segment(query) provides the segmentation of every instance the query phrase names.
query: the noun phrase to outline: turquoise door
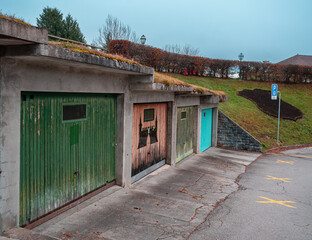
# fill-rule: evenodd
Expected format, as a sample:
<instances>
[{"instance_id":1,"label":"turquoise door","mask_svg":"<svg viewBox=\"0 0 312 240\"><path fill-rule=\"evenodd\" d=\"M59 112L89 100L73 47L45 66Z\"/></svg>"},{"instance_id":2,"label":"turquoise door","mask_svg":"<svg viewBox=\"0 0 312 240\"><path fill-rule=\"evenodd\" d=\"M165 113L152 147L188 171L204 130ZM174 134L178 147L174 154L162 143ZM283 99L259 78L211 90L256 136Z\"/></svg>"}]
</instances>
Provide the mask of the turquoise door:
<instances>
[{"instance_id":1,"label":"turquoise door","mask_svg":"<svg viewBox=\"0 0 312 240\"><path fill-rule=\"evenodd\" d=\"M207 148L211 147L212 135L212 108L208 109L204 109L202 110L201 125L201 140L200 151L202 152L206 150Z\"/></svg>"}]
</instances>

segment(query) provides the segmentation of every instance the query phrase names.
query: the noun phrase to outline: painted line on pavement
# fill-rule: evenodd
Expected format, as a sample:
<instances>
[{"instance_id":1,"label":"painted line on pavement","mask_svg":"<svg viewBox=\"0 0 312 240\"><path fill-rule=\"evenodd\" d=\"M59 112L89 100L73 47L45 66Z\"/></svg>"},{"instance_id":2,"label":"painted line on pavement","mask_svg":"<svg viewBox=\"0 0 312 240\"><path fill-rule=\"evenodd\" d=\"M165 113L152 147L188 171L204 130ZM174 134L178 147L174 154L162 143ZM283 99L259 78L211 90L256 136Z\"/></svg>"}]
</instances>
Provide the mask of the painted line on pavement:
<instances>
[{"instance_id":1,"label":"painted line on pavement","mask_svg":"<svg viewBox=\"0 0 312 240\"><path fill-rule=\"evenodd\" d=\"M279 160L279 159L275 162L280 163L285 163L289 164L294 165L294 161L287 161Z\"/></svg>"},{"instance_id":2,"label":"painted line on pavement","mask_svg":"<svg viewBox=\"0 0 312 240\"><path fill-rule=\"evenodd\" d=\"M308 156L300 155L291 155L285 154L271 153L265 153L268 155L274 155L287 156L291 157L304 158L311 158L312 160L312 157Z\"/></svg>"},{"instance_id":3,"label":"painted line on pavement","mask_svg":"<svg viewBox=\"0 0 312 240\"><path fill-rule=\"evenodd\" d=\"M268 175L265 175L268 177L263 179L274 180L278 180L288 183L290 183L292 179L290 178L279 178Z\"/></svg>"},{"instance_id":4,"label":"painted line on pavement","mask_svg":"<svg viewBox=\"0 0 312 240\"><path fill-rule=\"evenodd\" d=\"M296 208L296 207L286 204L287 203L296 203L293 201L278 201L264 197L260 196L257 196L263 199L268 200L266 201L257 201L255 202L262 203L274 203L278 204L291 208Z\"/></svg>"}]
</instances>

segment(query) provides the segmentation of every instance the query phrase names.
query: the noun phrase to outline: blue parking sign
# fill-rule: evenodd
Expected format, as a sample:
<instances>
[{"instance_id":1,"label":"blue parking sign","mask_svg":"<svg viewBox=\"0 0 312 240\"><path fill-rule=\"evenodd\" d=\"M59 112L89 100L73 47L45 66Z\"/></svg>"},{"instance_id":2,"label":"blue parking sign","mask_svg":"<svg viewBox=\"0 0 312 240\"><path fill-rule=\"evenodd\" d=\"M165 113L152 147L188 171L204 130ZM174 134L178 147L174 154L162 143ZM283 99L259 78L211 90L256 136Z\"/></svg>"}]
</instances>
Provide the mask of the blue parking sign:
<instances>
[{"instance_id":1,"label":"blue parking sign","mask_svg":"<svg viewBox=\"0 0 312 240\"><path fill-rule=\"evenodd\" d=\"M277 84L272 84L271 95L271 100L277 100L277 96L278 86Z\"/></svg>"}]
</instances>

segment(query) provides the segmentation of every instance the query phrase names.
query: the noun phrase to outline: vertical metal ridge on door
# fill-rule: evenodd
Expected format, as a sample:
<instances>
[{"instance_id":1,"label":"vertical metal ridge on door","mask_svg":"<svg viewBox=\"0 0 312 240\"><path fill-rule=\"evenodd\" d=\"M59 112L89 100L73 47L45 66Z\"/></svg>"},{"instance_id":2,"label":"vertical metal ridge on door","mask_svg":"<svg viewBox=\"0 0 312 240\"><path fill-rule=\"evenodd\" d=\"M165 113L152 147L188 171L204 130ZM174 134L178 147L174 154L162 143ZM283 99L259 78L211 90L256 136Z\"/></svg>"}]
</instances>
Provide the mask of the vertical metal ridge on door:
<instances>
[{"instance_id":1,"label":"vertical metal ridge on door","mask_svg":"<svg viewBox=\"0 0 312 240\"><path fill-rule=\"evenodd\" d=\"M112 95L90 94L22 93L21 100L21 143L20 166L20 226L24 225L98 188L115 179L115 155L116 133L116 96ZM64 115L64 111L69 111L69 119Z\"/></svg>"},{"instance_id":2,"label":"vertical metal ridge on door","mask_svg":"<svg viewBox=\"0 0 312 240\"><path fill-rule=\"evenodd\" d=\"M178 107L177 110L177 123L176 154L176 162L180 162L179 161L193 153L194 128L194 107Z\"/></svg>"}]
</instances>

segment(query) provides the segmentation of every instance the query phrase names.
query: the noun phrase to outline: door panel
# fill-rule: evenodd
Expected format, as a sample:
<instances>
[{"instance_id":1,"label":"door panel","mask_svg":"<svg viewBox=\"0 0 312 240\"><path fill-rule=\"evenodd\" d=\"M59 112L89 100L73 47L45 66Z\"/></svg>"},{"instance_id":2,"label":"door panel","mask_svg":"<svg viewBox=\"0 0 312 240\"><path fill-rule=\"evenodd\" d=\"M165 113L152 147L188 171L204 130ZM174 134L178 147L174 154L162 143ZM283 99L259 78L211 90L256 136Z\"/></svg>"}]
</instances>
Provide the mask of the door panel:
<instances>
[{"instance_id":1,"label":"door panel","mask_svg":"<svg viewBox=\"0 0 312 240\"><path fill-rule=\"evenodd\" d=\"M20 189L20 225L24 225L67 203L80 197L89 192L98 188L115 179L115 153L116 131L116 97L112 95L70 94L22 93L21 102L21 168Z\"/></svg>"},{"instance_id":2,"label":"door panel","mask_svg":"<svg viewBox=\"0 0 312 240\"><path fill-rule=\"evenodd\" d=\"M176 155L176 162L178 162L192 153L193 153L193 149L194 127L194 107L180 107L178 108L177 109L177 124Z\"/></svg>"},{"instance_id":3,"label":"door panel","mask_svg":"<svg viewBox=\"0 0 312 240\"><path fill-rule=\"evenodd\" d=\"M166 158L166 146L167 124L167 103L158 103L156 104L135 104L133 107L133 125L132 148L132 177L155 164Z\"/></svg>"},{"instance_id":4,"label":"door panel","mask_svg":"<svg viewBox=\"0 0 312 240\"><path fill-rule=\"evenodd\" d=\"M200 151L202 152L211 147L212 133L212 109L204 109L202 110L201 119L201 140Z\"/></svg>"}]
</instances>

